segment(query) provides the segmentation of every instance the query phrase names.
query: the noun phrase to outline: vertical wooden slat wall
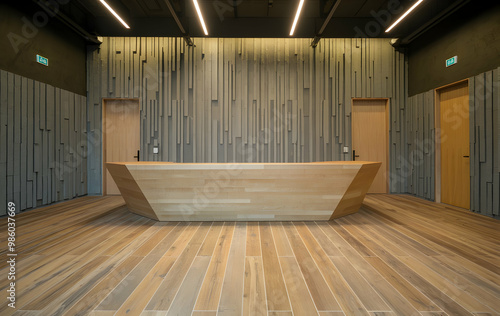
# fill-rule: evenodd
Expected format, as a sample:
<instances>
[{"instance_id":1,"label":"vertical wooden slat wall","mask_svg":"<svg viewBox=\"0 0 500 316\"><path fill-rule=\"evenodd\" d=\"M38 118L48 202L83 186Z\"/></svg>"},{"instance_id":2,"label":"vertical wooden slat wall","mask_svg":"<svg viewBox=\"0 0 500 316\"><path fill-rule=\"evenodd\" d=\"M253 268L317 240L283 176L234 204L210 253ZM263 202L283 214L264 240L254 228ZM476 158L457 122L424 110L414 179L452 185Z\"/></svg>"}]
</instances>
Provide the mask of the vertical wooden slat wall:
<instances>
[{"instance_id":1,"label":"vertical wooden slat wall","mask_svg":"<svg viewBox=\"0 0 500 316\"><path fill-rule=\"evenodd\" d=\"M431 200L435 200L435 124L434 117L435 113L434 106L434 90L429 91L408 98L406 116L405 131L407 142L407 155L400 157L402 165L402 174L407 176L408 186L408 192L417 196Z\"/></svg>"},{"instance_id":2,"label":"vertical wooden slat wall","mask_svg":"<svg viewBox=\"0 0 500 316\"><path fill-rule=\"evenodd\" d=\"M469 79L470 125L470 139L471 187L471 210L489 216L500 216L500 67L480 74Z\"/></svg>"},{"instance_id":3,"label":"vertical wooden slat wall","mask_svg":"<svg viewBox=\"0 0 500 316\"><path fill-rule=\"evenodd\" d=\"M0 70L0 149L0 208L0 215L6 215L7 202L14 202L19 211L87 194L87 172L86 97L5 71Z\"/></svg>"},{"instance_id":4,"label":"vertical wooden slat wall","mask_svg":"<svg viewBox=\"0 0 500 316\"><path fill-rule=\"evenodd\" d=\"M389 98L391 110L391 153L393 157L401 156L406 138L401 133L401 121L404 117L406 94L406 64L404 56L394 50L387 39L323 39L314 50L310 45L310 39L239 39L195 38L196 47L187 47L181 38L104 38L100 48L88 51L88 90L89 147L89 193L101 193L102 163L100 138L102 126L102 98L139 98L141 107L141 156L144 160L184 162L299 162L333 160L351 160L351 99L355 97L370 97ZM406 183L404 179L391 186L391 192L406 192ZM401 166L391 163L391 174L397 175ZM154 146L159 146L159 154L153 154ZM349 153L343 153L343 146L349 147Z\"/></svg>"}]
</instances>

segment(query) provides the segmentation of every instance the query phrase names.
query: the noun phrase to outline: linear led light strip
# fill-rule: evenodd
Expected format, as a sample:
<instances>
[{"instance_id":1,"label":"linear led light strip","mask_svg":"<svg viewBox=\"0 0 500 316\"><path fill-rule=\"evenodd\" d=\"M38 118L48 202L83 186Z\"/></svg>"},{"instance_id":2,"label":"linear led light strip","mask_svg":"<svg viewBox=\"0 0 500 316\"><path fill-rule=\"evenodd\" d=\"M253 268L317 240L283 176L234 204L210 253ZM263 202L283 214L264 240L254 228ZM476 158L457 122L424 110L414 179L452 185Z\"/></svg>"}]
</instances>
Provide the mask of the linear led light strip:
<instances>
[{"instance_id":1,"label":"linear led light strip","mask_svg":"<svg viewBox=\"0 0 500 316\"><path fill-rule=\"evenodd\" d=\"M295 17L290 33L290 36L294 35L293 34L297 23L303 6L304 0L300 0L300 1Z\"/></svg>"},{"instance_id":2,"label":"linear led light strip","mask_svg":"<svg viewBox=\"0 0 500 316\"><path fill-rule=\"evenodd\" d=\"M208 35L208 33L203 17L199 6L197 0L193 0L194 5L196 10L201 24L205 35Z\"/></svg>"},{"instance_id":3,"label":"linear led light strip","mask_svg":"<svg viewBox=\"0 0 500 316\"><path fill-rule=\"evenodd\" d=\"M388 32L393 28L402 20L411 12L424 0L419 0L409 9L397 20L388 28L387 28L385 32Z\"/></svg>"},{"instance_id":4,"label":"linear led light strip","mask_svg":"<svg viewBox=\"0 0 500 316\"><path fill-rule=\"evenodd\" d=\"M122 23L125 28L130 29L130 28L124 20L103 0L100 0L101 3L114 15L116 19Z\"/></svg>"}]
</instances>

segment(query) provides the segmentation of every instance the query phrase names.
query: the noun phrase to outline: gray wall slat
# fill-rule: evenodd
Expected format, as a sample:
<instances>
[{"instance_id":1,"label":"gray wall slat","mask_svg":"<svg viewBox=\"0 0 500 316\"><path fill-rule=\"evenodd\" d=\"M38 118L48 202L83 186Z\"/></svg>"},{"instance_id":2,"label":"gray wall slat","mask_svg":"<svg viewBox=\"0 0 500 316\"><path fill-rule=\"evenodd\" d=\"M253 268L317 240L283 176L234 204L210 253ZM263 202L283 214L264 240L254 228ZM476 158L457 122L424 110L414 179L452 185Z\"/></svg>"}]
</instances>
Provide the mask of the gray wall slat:
<instances>
[{"instance_id":1,"label":"gray wall slat","mask_svg":"<svg viewBox=\"0 0 500 316\"><path fill-rule=\"evenodd\" d=\"M474 77L469 78L470 86L469 88L472 111L470 111L471 128L474 132L471 136L471 154L471 210L489 216L499 216L500 192L500 180L498 171L500 167L499 150L500 134L497 129L500 124L500 118L498 114L499 84L498 69L486 72Z\"/></svg>"},{"instance_id":2,"label":"gray wall slat","mask_svg":"<svg viewBox=\"0 0 500 316\"><path fill-rule=\"evenodd\" d=\"M6 148L8 148L7 141L7 126L8 118L6 114L8 113L8 84L7 75L8 75L6 71L0 70L0 113L3 113L0 116L0 148L4 149L0 151L0 215L5 215L7 211L7 152Z\"/></svg>"},{"instance_id":3,"label":"gray wall slat","mask_svg":"<svg viewBox=\"0 0 500 316\"><path fill-rule=\"evenodd\" d=\"M61 121L62 117L61 108L61 89L57 88L55 90L55 101L54 105L55 111L55 120L57 128L54 134L54 153L56 162L53 171L53 180L55 184L55 190L56 200L58 200L62 197L61 192L63 192L62 182L60 181L61 173L64 169L62 167L64 164L60 162L61 150L64 148L61 144L61 136L62 132L61 127Z\"/></svg>"},{"instance_id":4,"label":"gray wall slat","mask_svg":"<svg viewBox=\"0 0 500 316\"><path fill-rule=\"evenodd\" d=\"M493 71L493 86L492 90L493 96L493 133L494 137L493 164L494 164L493 169L494 176L493 177L493 190L492 194L493 200L493 206L492 213L498 217L500 214L500 147L500 67Z\"/></svg>"},{"instance_id":5,"label":"gray wall slat","mask_svg":"<svg viewBox=\"0 0 500 316\"><path fill-rule=\"evenodd\" d=\"M27 181L33 181L34 161L34 84L35 84L34 80L28 80L28 88L27 86L28 98L27 100L28 104L28 110L26 119L27 121L27 137L28 135L27 144L27 154L28 158L27 165ZM28 207L32 207L33 203L32 195L27 195L28 201ZM30 187L32 190L32 182Z\"/></svg>"},{"instance_id":6,"label":"gray wall slat","mask_svg":"<svg viewBox=\"0 0 500 316\"><path fill-rule=\"evenodd\" d=\"M14 149L13 174L13 201L17 204L15 205L21 206L21 149L21 131L22 123L21 116L22 112L21 97L21 82L22 77L18 75L14 75L14 113L13 120L12 124L14 125Z\"/></svg>"},{"instance_id":7,"label":"gray wall slat","mask_svg":"<svg viewBox=\"0 0 500 316\"><path fill-rule=\"evenodd\" d=\"M404 173L408 174L410 180L407 192L423 198L434 200L434 164L435 158L434 135L434 91L432 90L427 92L408 98L408 103L405 111L407 116L406 130L405 134L407 138L408 156L401 155L408 158L403 159L402 168Z\"/></svg>"},{"instance_id":8,"label":"gray wall slat","mask_svg":"<svg viewBox=\"0 0 500 316\"><path fill-rule=\"evenodd\" d=\"M475 148L476 144L475 139L476 130L475 125L475 111L469 111L469 126L470 158L470 166L471 164L470 173L470 187L473 188L475 187L476 177L475 178L476 170L476 155ZM475 110L475 77L471 77L469 80L469 98L470 102L469 107ZM476 197L475 193L471 193L470 200L471 198L471 210L479 209L479 202Z\"/></svg>"},{"instance_id":9,"label":"gray wall slat","mask_svg":"<svg viewBox=\"0 0 500 316\"><path fill-rule=\"evenodd\" d=\"M2 84L7 86L7 120L10 124L7 123L7 173L6 171L7 176L13 176L14 166L13 164L14 160L14 135L15 127L12 123L14 120L14 76L12 73L8 73L6 82L2 82ZM13 187L8 185L7 186L7 196L8 200L12 201L13 195Z\"/></svg>"},{"instance_id":10,"label":"gray wall slat","mask_svg":"<svg viewBox=\"0 0 500 316\"><path fill-rule=\"evenodd\" d=\"M48 106L46 108L46 129L49 130L53 130L54 128L54 112L55 108L52 105L54 104L55 92L55 88L50 86L48 86L46 92L46 101Z\"/></svg>"},{"instance_id":11,"label":"gray wall slat","mask_svg":"<svg viewBox=\"0 0 500 316\"><path fill-rule=\"evenodd\" d=\"M485 118L485 125L484 131L485 141L485 162L484 166L485 170L485 181L491 183L492 183L493 179L493 150L494 148L493 133L489 131L493 131L493 122L494 118L493 111L493 71L485 72L485 95L484 112L486 113Z\"/></svg>"},{"instance_id":12,"label":"gray wall slat","mask_svg":"<svg viewBox=\"0 0 500 316\"><path fill-rule=\"evenodd\" d=\"M38 116L39 123L39 127L42 131L46 129L46 108L47 98L46 100L47 85L44 83L40 83L39 94L39 118Z\"/></svg>"},{"instance_id":13,"label":"gray wall slat","mask_svg":"<svg viewBox=\"0 0 500 316\"><path fill-rule=\"evenodd\" d=\"M480 137L476 138L478 142L479 158L480 162L485 162L486 157L486 153L485 122L485 101L486 97L485 84L485 73L476 76L475 83L476 92L475 111L475 124L479 132L479 136Z\"/></svg>"},{"instance_id":14,"label":"gray wall slat","mask_svg":"<svg viewBox=\"0 0 500 316\"><path fill-rule=\"evenodd\" d=\"M472 154L474 155L474 162L471 166L471 169L474 169L474 176L472 182L471 188L477 188L472 190L471 196L474 196L474 201L473 210L481 210L481 202L479 194L480 190L477 189L480 188L480 164L478 143L477 139L480 137L479 128L473 121L473 127L475 130L476 139Z\"/></svg>"},{"instance_id":15,"label":"gray wall slat","mask_svg":"<svg viewBox=\"0 0 500 316\"><path fill-rule=\"evenodd\" d=\"M74 116L75 104L75 95L71 93L68 97L69 101L69 109L68 140L68 144L65 144L68 149L67 154L68 152L69 156L67 160L65 159L69 164L69 166L75 166L74 161L74 149L76 144L75 137L75 130L74 126L75 122ZM74 180L76 171L74 168L68 173L68 178L67 180L69 184L67 187L68 191L67 199L68 198L75 196L74 187Z\"/></svg>"},{"instance_id":16,"label":"gray wall slat","mask_svg":"<svg viewBox=\"0 0 500 316\"><path fill-rule=\"evenodd\" d=\"M26 186L27 182L27 142L28 138L27 131L28 133L27 124L28 100L28 78L22 78L21 81L21 121L21 128L20 135L21 133L20 168L20 184L21 188L20 193L20 209L27 209L27 195L26 197L27 190Z\"/></svg>"},{"instance_id":17,"label":"gray wall slat","mask_svg":"<svg viewBox=\"0 0 500 316\"><path fill-rule=\"evenodd\" d=\"M76 196L76 181L80 181L80 177L72 176L82 168L87 170L86 164L82 166L75 164L64 164L63 160L64 155L59 153L59 146L63 147L58 140L61 134L61 120L66 121L61 116L58 107L58 89L46 84L6 72L1 70L0 81L0 102L2 115L0 117L0 144L3 149L0 155L0 214L6 214L6 202L11 201L16 203L18 212L24 210L58 201ZM73 131L73 135L65 145L69 148L76 148L81 139L87 141L87 136L80 131ZM84 118L82 122L87 123L86 112L86 96L77 96L71 92L66 92L69 96L81 98ZM59 174L65 174L70 181L59 182ZM59 190L70 193L65 196L58 193Z\"/></svg>"}]
</instances>

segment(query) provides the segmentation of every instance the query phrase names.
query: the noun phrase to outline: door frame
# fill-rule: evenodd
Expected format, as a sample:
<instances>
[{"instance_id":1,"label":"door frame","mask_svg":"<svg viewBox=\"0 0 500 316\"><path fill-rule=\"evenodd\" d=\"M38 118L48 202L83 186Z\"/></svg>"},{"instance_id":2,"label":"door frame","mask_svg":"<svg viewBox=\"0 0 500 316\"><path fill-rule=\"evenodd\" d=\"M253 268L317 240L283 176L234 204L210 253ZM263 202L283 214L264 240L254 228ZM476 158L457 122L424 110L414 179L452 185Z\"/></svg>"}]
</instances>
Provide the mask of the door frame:
<instances>
[{"instance_id":1,"label":"door frame","mask_svg":"<svg viewBox=\"0 0 500 316\"><path fill-rule=\"evenodd\" d=\"M435 114L434 112L435 124L435 175L434 179L435 191L435 202L441 203L441 140L441 123L440 91L443 89L447 88L464 83L467 83L468 90L470 86L468 77L465 79L461 80L445 85L439 87L434 89L434 104ZM470 131L470 117L469 115L469 133ZM469 109L470 107L470 99L469 101ZM470 160L469 162L469 169L470 167ZM471 194L471 192L468 193Z\"/></svg>"},{"instance_id":2,"label":"door frame","mask_svg":"<svg viewBox=\"0 0 500 316\"><path fill-rule=\"evenodd\" d=\"M361 101L365 100L374 101L385 101L385 109L386 115L385 120L386 124L385 128L386 134L386 171L385 169L386 175L386 191L388 195L390 192L390 134L389 130L390 124L390 98L352 98L351 101L351 160L352 158L352 153L354 145L352 141L353 129L353 119L352 114L353 112L354 102L359 100Z\"/></svg>"},{"instance_id":3,"label":"door frame","mask_svg":"<svg viewBox=\"0 0 500 316\"><path fill-rule=\"evenodd\" d=\"M140 98L102 98L102 126L101 124L102 132L102 146L101 150L102 172L101 171L102 179L101 183L102 187L102 194L103 196L107 195L107 182L105 161L106 155L107 134L106 133L106 103L109 101L137 101L139 106L139 113L140 111ZM142 132L140 128L139 133Z\"/></svg>"}]
</instances>

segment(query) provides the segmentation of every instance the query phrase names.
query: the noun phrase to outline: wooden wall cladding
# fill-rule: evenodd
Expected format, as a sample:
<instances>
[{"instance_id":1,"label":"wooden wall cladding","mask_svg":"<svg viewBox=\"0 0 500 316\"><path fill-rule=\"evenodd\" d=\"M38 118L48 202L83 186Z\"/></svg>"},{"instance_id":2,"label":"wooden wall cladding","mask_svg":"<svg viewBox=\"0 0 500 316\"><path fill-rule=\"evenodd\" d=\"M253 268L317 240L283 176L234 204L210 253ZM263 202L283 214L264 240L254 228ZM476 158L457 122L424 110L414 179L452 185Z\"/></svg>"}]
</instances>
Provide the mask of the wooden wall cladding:
<instances>
[{"instance_id":1,"label":"wooden wall cladding","mask_svg":"<svg viewBox=\"0 0 500 316\"><path fill-rule=\"evenodd\" d=\"M435 200L435 117L434 90L433 90L410 97L407 100L405 131L407 143L406 156L401 157L402 168L400 175L407 177L408 192L417 196L431 200Z\"/></svg>"},{"instance_id":2,"label":"wooden wall cladding","mask_svg":"<svg viewBox=\"0 0 500 316\"><path fill-rule=\"evenodd\" d=\"M89 140L100 140L102 125L102 98L140 98L141 104L141 160L183 162L301 162L335 160L351 160L351 129L350 118L352 98L389 98L391 110L391 174L398 175L401 165L396 158L403 154L405 137L401 132L406 98L406 64L404 56L394 50L387 39L322 39L317 48L310 48L310 39L238 39L194 38L195 47L187 47L181 38L104 38L101 47L88 51L88 90ZM100 193L102 176L101 144L93 141L93 147L89 151L89 193ZM406 179L391 185L391 192L406 192ZM343 146L349 146L349 153L343 154ZM153 154L154 146L159 147L159 154Z\"/></svg>"},{"instance_id":3,"label":"wooden wall cladding","mask_svg":"<svg viewBox=\"0 0 500 316\"><path fill-rule=\"evenodd\" d=\"M19 211L87 194L87 172L86 97L8 72L0 70L0 215L5 215L7 202L13 201Z\"/></svg>"},{"instance_id":4,"label":"wooden wall cladding","mask_svg":"<svg viewBox=\"0 0 500 316\"><path fill-rule=\"evenodd\" d=\"M471 209L476 212L486 215L496 217L500 216L500 67L498 68L478 75L474 77L469 78L470 126L470 139L471 145L470 149L471 179Z\"/></svg>"}]
</instances>

